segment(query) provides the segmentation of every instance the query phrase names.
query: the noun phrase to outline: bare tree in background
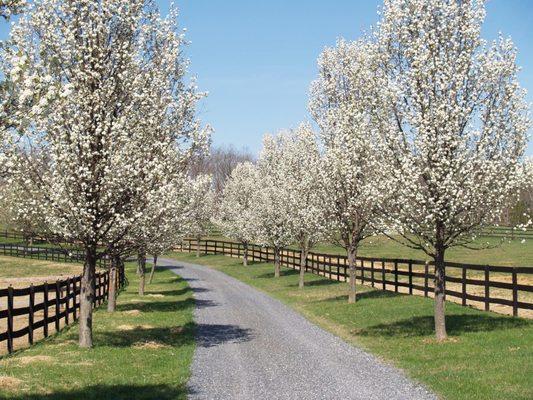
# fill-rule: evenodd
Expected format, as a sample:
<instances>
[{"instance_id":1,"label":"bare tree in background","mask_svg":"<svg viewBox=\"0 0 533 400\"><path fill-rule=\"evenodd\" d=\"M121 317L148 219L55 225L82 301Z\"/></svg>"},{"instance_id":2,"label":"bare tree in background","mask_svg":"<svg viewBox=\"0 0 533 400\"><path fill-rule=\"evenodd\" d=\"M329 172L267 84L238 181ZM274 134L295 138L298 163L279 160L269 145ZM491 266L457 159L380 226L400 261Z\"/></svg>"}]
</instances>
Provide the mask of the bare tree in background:
<instances>
[{"instance_id":1,"label":"bare tree in background","mask_svg":"<svg viewBox=\"0 0 533 400\"><path fill-rule=\"evenodd\" d=\"M217 195L221 193L227 180L236 166L240 163L247 162L255 162L255 157L248 149L244 148L238 149L232 145L225 146L212 147L208 155L197 161L191 168L191 175L194 177L205 174L213 176L213 189Z\"/></svg>"}]
</instances>

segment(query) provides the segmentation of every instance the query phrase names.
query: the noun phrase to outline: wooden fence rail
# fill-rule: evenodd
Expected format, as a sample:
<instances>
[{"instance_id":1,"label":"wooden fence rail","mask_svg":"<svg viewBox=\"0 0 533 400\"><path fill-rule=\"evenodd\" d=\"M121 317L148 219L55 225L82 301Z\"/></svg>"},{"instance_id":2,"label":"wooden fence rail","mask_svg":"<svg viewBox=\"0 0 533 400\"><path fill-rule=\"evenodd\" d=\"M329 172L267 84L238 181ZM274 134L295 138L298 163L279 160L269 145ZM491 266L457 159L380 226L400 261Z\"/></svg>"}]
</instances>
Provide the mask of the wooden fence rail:
<instances>
[{"instance_id":1,"label":"wooden fence rail","mask_svg":"<svg viewBox=\"0 0 533 400\"><path fill-rule=\"evenodd\" d=\"M33 345L37 331L44 338L77 320L79 316L81 283L81 275L51 283L46 282L42 284L21 288L8 287L0 290L0 326L5 327L5 331L0 331L0 343L7 342L7 351L10 353L14 351L14 340L26 336L28 344ZM40 248L6 244L0 244L0 254L12 256L63 262L83 262L85 257L82 251L66 252L61 249ZM93 306L98 307L108 299L109 289L109 271L103 271L96 274L95 296ZM122 271L119 267L116 284L117 290L125 286L125 278ZM99 261L99 267L108 267L107 258Z\"/></svg>"},{"instance_id":2,"label":"wooden fence rail","mask_svg":"<svg viewBox=\"0 0 533 400\"><path fill-rule=\"evenodd\" d=\"M474 306L485 310L511 314L517 317L522 309L521 316L533 317L533 267L510 267L456 263L448 262L446 266L446 296L465 306ZM428 297L432 295L435 275L430 267L432 263L419 260L361 257L356 259L356 278L360 283L384 290L412 294L418 294ZM347 280L349 273L347 256L309 252L305 267L306 271L334 280L341 281ZM198 245L203 254L220 254L242 258L244 254L244 246L240 243L218 240L202 240L198 243L193 239L186 239L178 250L195 253ZM274 262L274 249L251 244L247 247L249 260L263 262ZM300 250L284 249L281 252L281 264L289 268L300 269Z\"/></svg>"}]
</instances>

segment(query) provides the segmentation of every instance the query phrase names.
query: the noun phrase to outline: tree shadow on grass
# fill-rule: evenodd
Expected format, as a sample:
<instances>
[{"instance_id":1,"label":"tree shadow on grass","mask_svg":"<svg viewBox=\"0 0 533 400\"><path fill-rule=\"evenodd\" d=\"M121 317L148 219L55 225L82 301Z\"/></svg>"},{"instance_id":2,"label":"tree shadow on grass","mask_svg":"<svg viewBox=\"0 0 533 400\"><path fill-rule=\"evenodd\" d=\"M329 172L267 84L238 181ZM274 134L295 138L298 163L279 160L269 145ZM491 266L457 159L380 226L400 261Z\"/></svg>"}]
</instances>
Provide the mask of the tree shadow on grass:
<instances>
[{"instance_id":1,"label":"tree shadow on grass","mask_svg":"<svg viewBox=\"0 0 533 400\"><path fill-rule=\"evenodd\" d=\"M356 300L358 301L366 299L371 299L388 298L402 296L402 294L400 294L388 291L374 290L369 290L364 292L357 292L356 296ZM320 300L321 302L326 301L347 301L348 295L348 290L345 295L340 295L322 300Z\"/></svg>"},{"instance_id":2,"label":"tree shadow on grass","mask_svg":"<svg viewBox=\"0 0 533 400\"><path fill-rule=\"evenodd\" d=\"M191 344L194 340L199 347L212 347L227 343L239 343L248 341L253 338L252 330L243 328L236 325L222 324L200 324L188 323L183 326L147 328L140 326L130 330L121 331L101 332L96 334L96 343L106 343L102 346L119 347L133 347L138 346L142 347L143 343L155 343L156 345L178 347Z\"/></svg>"},{"instance_id":3,"label":"tree shadow on grass","mask_svg":"<svg viewBox=\"0 0 533 400\"><path fill-rule=\"evenodd\" d=\"M13 400L110 400L149 400L153 399L164 400L187 399L187 389L182 385L131 385L93 385L70 390L60 390L45 394L26 394L20 395L12 394L9 398Z\"/></svg>"},{"instance_id":4,"label":"tree shadow on grass","mask_svg":"<svg viewBox=\"0 0 533 400\"><path fill-rule=\"evenodd\" d=\"M448 334L457 336L463 333L476 332L488 332L498 330L505 330L525 327L533 324L527 320L501 316L479 315L460 314L462 315L450 315L446 316L446 325ZM434 332L434 316L421 316L402 320L387 324L381 324L369 327L358 331L358 335L366 336L399 337L411 337L432 335Z\"/></svg>"},{"instance_id":5,"label":"tree shadow on grass","mask_svg":"<svg viewBox=\"0 0 533 400\"><path fill-rule=\"evenodd\" d=\"M157 295L157 296L161 295L168 296L178 296L186 294L191 292L193 290L188 286L183 288L174 290L170 290L166 291L165 290L153 291L150 290L145 292L147 296L153 295Z\"/></svg>"},{"instance_id":6,"label":"tree shadow on grass","mask_svg":"<svg viewBox=\"0 0 533 400\"><path fill-rule=\"evenodd\" d=\"M305 285L310 287L315 286L326 286L331 285L338 284L338 282L333 280L327 279L321 279L317 280L307 281L306 280ZM291 287L298 287L298 283L293 284L289 285Z\"/></svg>"},{"instance_id":7,"label":"tree shadow on grass","mask_svg":"<svg viewBox=\"0 0 533 400\"><path fill-rule=\"evenodd\" d=\"M193 343L196 327L194 323L188 323L182 326L146 328L142 326L135 327L130 330L119 330L100 332L95 333L95 342L101 344L102 347L127 347L138 346L142 347L143 343L154 343L163 346L179 347Z\"/></svg>"},{"instance_id":8,"label":"tree shadow on grass","mask_svg":"<svg viewBox=\"0 0 533 400\"><path fill-rule=\"evenodd\" d=\"M281 277L285 276L289 276L298 275L300 271L296 270L283 270L279 272ZM274 279L274 271L271 272L262 274L257 276L256 278L261 278L259 279L266 278L270 278Z\"/></svg>"},{"instance_id":9,"label":"tree shadow on grass","mask_svg":"<svg viewBox=\"0 0 533 400\"><path fill-rule=\"evenodd\" d=\"M186 286L188 287L180 288L182 289L163 291L165 290L157 291L148 291L147 290L146 295L155 295L174 296L178 296L183 295L190 292L197 293L201 293L208 292L211 290L210 289L199 287L192 287Z\"/></svg>"},{"instance_id":10,"label":"tree shadow on grass","mask_svg":"<svg viewBox=\"0 0 533 400\"><path fill-rule=\"evenodd\" d=\"M204 308L218 306L218 303L211 300L207 300L188 298L187 299L175 301L164 301L142 302L121 304L117 306L117 310L122 312L127 311L138 310L142 312L174 312L192 308Z\"/></svg>"}]
</instances>

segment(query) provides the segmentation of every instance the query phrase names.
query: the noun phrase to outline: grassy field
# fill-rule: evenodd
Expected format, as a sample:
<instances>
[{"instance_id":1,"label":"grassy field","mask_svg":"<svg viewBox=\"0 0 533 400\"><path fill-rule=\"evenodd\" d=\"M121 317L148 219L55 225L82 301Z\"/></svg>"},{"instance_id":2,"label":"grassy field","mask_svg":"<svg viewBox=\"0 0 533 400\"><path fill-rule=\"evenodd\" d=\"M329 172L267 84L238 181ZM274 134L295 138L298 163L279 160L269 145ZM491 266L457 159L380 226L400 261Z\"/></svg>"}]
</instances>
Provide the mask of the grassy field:
<instances>
[{"instance_id":1,"label":"grassy field","mask_svg":"<svg viewBox=\"0 0 533 400\"><path fill-rule=\"evenodd\" d=\"M447 261L464 263L498 265L505 266L529 266L533 267L533 240L527 240L523 243L519 240L512 240L503 242L497 238L486 238L479 238L475 245L480 247L485 246L482 250L474 250L461 247L455 247L448 250L446 254ZM398 243L384 236L369 238L364 241L359 251L359 256L426 260L427 256L422 251L409 248ZM314 250L318 252L323 252L339 254L345 254L345 251L337 246L326 244L320 244Z\"/></svg>"},{"instance_id":2,"label":"grassy field","mask_svg":"<svg viewBox=\"0 0 533 400\"><path fill-rule=\"evenodd\" d=\"M523 244L519 239L503 241L500 239L492 237L481 237L472 245L483 249L469 249L462 247L457 247L449 249L446 253L446 260L452 262L489 265L508 266L528 266L533 267L533 239L526 239ZM362 242L361 246L358 253L360 256L380 258L391 258L424 260L428 259L427 255L421 251L412 249L403 245L382 235L376 237L368 238ZM325 253L346 255L345 249L330 243L320 243L311 250L318 253ZM221 236L212 236L208 239L217 240L230 240ZM295 246L289 246L292 248L298 248Z\"/></svg>"},{"instance_id":3,"label":"grassy field","mask_svg":"<svg viewBox=\"0 0 533 400\"><path fill-rule=\"evenodd\" d=\"M111 399L185 399L189 369L194 349L194 327L192 316L194 305L191 291L185 281L168 271L157 271L153 284L147 287L147 294L143 297L136 295L137 283L134 264L127 264L129 287L118 297L118 311L113 314L106 313L105 306L96 311L94 318L95 348L91 350L82 350L77 347L77 324L67 328L61 333L19 353L0 359L0 399L62 399Z\"/></svg>"},{"instance_id":4,"label":"grassy field","mask_svg":"<svg viewBox=\"0 0 533 400\"><path fill-rule=\"evenodd\" d=\"M281 279L273 279L273 266L269 264L255 264L249 268L242 267L239 260L223 256L205 256L198 259L192 255L176 253L174 258L209 265L262 290L286 303L314 322L349 342L364 348L381 358L405 370L412 378L424 383L445 399L533 399L533 321L483 312L447 303L447 321L450 338L446 343L436 343L433 334L433 302L429 299L374 290L365 286L358 287L359 293L358 302L354 305L347 304L347 285L309 274L305 276L309 285L303 290L298 289L298 271L284 269Z\"/></svg>"}]
</instances>

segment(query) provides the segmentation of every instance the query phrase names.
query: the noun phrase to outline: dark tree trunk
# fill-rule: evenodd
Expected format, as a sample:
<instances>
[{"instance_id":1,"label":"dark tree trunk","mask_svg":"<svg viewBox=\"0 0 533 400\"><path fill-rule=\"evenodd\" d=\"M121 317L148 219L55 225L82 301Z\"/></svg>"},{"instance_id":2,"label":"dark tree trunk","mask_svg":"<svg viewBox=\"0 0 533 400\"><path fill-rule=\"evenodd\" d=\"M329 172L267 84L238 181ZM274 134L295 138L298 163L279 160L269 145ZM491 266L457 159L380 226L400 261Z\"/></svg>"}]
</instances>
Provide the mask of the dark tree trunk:
<instances>
[{"instance_id":1,"label":"dark tree trunk","mask_svg":"<svg viewBox=\"0 0 533 400\"><path fill-rule=\"evenodd\" d=\"M116 309L116 289L118 285L117 279L118 271L121 261L119 256L113 256L111 262L109 273L109 292L107 308L107 312L114 312Z\"/></svg>"},{"instance_id":2,"label":"dark tree trunk","mask_svg":"<svg viewBox=\"0 0 533 400\"><path fill-rule=\"evenodd\" d=\"M306 266L308 253L309 249L305 246L301 248L300 266L299 277L299 287L300 289L304 288L304 281Z\"/></svg>"},{"instance_id":3,"label":"dark tree trunk","mask_svg":"<svg viewBox=\"0 0 533 400\"><path fill-rule=\"evenodd\" d=\"M151 270L149 277L148 283L150 284L152 283L154 274L157 267L158 254L154 254L153 258L153 262Z\"/></svg>"},{"instance_id":4,"label":"dark tree trunk","mask_svg":"<svg viewBox=\"0 0 533 400\"><path fill-rule=\"evenodd\" d=\"M244 266L248 266L248 242L243 242L244 251L243 258L243 264Z\"/></svg>"},{"instance_id":5,"label":"dark tree trunk","mask_svg":"<svg viewBox=\"0 0 533 400\"><path fill-rule=\"evenodd\" d=\"M86 247L86 255L81 282L80 293L79 335L79 346L85 348L90 348L93 346L92 327L93 303L94 305L95 291L96 255L96 245L90 245Z\"/></svg>"},{"instance_id":6,"label":"dark tree trunk","mask_svg":"<svg viewBox=\"0 0 533 400\"><path fill-rule=\"evenodd\" d=\"M356 303L356 261L357 251L355 246L350 245L347 250L348 263L349 267L349 292L348 303Z\"/></svg>"},{"instance_id":7,"label":"dark tree trunk","mask_svg":"<svg viewBox=\"0 0 533 400\"><path fill-rule=\"evenodd\" d=\"M139 285L138 294L142 296L144 295L145 291L145 283L146 261L146 253L142 252L138 254L138 267L137 271L139 278Z\"/></svg>"},{"instance_id":8,"label":"dark tree trunk","mask_svg":"<svg viewBox=\"0 0 533 400\"><path fill-rule=\"evenodd\" d=\"M275 268L275 272L274 274L275 278L279 278L280 277L281 257L281 249L278 247L274 247L274 256L275 260L274 264Z\"/></svg>"},{"instance_id":9,"label":"dark tree trunk","mask_svg":"<svg viewBox=\"0 0 533 400\"><path fill-rule=\"evenodd\" d=\"M444 261L445 251L445 247L439 244L436 248L435 258L434 256L435 268L434 293L434 318L436 339L439 341L444 341L447 337L445 318L445 265Z\"/></svg>"}]
</instances>

